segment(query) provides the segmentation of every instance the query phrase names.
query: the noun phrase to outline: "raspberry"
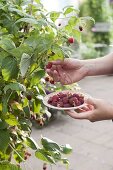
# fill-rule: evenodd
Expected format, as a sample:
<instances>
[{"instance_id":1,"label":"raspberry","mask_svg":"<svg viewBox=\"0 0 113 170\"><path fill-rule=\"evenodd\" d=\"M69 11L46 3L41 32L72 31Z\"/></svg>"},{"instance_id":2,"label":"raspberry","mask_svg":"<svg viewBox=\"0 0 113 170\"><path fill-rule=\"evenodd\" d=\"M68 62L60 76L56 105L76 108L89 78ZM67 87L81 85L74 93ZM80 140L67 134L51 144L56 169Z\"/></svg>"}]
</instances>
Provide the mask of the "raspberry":
<instances>
[{"instance_id":1,"label":"raspberry","mask_svg":"<svg viewBox=\"0 0 113 170\"><path fill-rule=\"evenodd\" d=\"M49 81L49 77L45 77L45 81L48 82Z\"/></svg>"},{"instance_id":2,"label":"raspberry","mask_svg":"<svg viewBox=\"0 0 113 170\"><path fill-rule=\"evenodd\" d=\"M26 156L28 155L24 156L24 160L27 160L28 157Z\"/></svg>"},{"instance_id":3,"label":"raspberry","mask_svg":"<svg viewBox=\"0 0 113 170\"><path fill-rule=\"evenodd\" d=\"M71 36L68 40L69 43L74 43L74 38L72 37Z\"/></svg>"},{"instance_id":4,"label":"raspberry","mask_svg":"<svg viewBox=\"0 0 113 170\"><path fill-rule=\"evenodd\" d=\"M68 103L68 98L67 97L63 97L63 99L62 100L64 104Z\"/></svg>"},{"instance_id":5,"label":"raspberry","mask_svg":"<svg viewBox=\"0 0 113 170\"><path fill-rule=\"evenodd\" d=\"M63 107L63 102L58 102L57 107Z\"/></svg>"},{"instance_id":6,"label":"raspberry","mask_svg":"<svg viewBox=\"0 0 113 170\"><path fill-rule=\"evenodd\" d=\"M63 107L67 107L65 108L70 107L72 106L68 103L63 105L65 106Z\"/></svg>"},{"instance_id":7,"label":"raspberry","mask_svg":"<svg viewBox=\"0 0 113 170\"><path fill-rule=\"evenodd\" d=\"M47 65L46 64L46 69L51 69L52 65L51 61L50 63L49 61Z\"/></svg>"},{"instance_id":8,"label":"raspberry","mask_svg":"<svg viewBox=\"0 0 113 170\"><path fill-rule=\"evenodd\" d=\"M52 102L52 97L50 97L48 101L48 104L51 104Z\"/></svg>"},{"instance_id":9,"label":"raspberry","mask_svg":"<svg viewBox=\"0 0 113 170\"><path fill-rule=\"evenodd\" d=\"M32 99L32 96L31 95L27 95L27 99L30 100Z\"/></svg>"},{"instance_id":10,"label":"raspberry","mask_svg":"<svg viewBox=\"0 0 113 170\"><path fill-rule=\"evenodd\" d=\"M81 26L79 26L79 30L82 31L83 31L83 27Z\"/></svg>"},{"instance_id":11,"label":"raspberry","mask_svg":"<svg viewBox=\"0 0 113 170\"><path fill-rule=\"evenodd\" d=\"M55 83L54 80L50 80L50 83L53 84Z\"/></svg>"}]
</instances>

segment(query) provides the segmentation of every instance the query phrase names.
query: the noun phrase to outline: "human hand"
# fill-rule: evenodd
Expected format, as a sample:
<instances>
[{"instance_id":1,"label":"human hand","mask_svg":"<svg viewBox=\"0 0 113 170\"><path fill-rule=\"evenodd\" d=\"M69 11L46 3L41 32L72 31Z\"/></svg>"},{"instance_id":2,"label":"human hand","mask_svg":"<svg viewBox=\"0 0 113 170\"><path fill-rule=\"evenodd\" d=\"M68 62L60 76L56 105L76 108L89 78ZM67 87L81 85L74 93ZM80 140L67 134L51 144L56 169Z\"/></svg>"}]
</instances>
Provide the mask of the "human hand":
<instances>
[{"instance_id":1,"label":"human hand","mask_svg":"<svg viewBox=\"0 0 113 170\"><path fill-rule=\"evenodd\" d=\"M88 100L87 98L86 104L87 102L87 107L85 107L81 109L79 109L79 113L76 113L78 112L71 110L65 112L70 116L75 119L86 119L92 122L98 121L105 120L113 119L113 105L106 103L104 100L100 99L89 98Z\"/></svg>"},{"instance_id":2,"label":"human hand","mask_svg":"<svg viewBox=\"0 0 113 170\"><path fill-rule=\"evenodd\" d=\"M72 59L66 59L62 60L59 60L50 62L52 63L52 67L50 69L46 69L47 73L53 78L55 82L59 82L64 85L69 84L71 84L80 80L86 76L88 71L88 69L84 63L83 64L82 60Z\"/></svg>"}]
</instances>

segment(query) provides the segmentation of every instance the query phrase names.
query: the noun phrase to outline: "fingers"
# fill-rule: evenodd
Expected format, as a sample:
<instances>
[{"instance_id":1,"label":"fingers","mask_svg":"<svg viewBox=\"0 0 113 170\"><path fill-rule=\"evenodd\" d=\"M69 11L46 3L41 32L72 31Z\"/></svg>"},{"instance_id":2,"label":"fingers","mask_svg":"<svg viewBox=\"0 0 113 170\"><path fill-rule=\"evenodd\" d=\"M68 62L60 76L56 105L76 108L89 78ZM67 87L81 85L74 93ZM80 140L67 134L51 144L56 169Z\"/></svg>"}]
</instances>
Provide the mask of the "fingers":
<instances>
[{"instance_id":1,"label":"fingers","mask_svg":"<svg viewBox=\"0 0 113 170\"><path fill-rule=\"evenodd\" d=\"M51 64L56 65L63 65L64 64L64 60L56 60L51 62L53 63Z\"/></svg>"},{"instance_id":2,"label":"fingers","mask_svg":"<svg viewBox=\"0 0 113 170\"><path fill-rule=\"evenodd\" d=\"M85 99L85 101L88 105L88 107L92 107L92 106L96 109L98 104L98 100L94 98L93 98L89 97L91 98Z\"/></svg>"},{"instance_id":3,"label":"fingers","mask_svg":"<svg viewBox=\"0 0 113 170\"><path fill-rule=\"evenodd\" d=\"M65 111L68 115L75 119L86 119L91 121L91 115L95 114L94 113L94 110L90 111L89 111L78 113L77 112L73 110L71 110L67 111L69 110Z\"/></svg>"}]
</instances>

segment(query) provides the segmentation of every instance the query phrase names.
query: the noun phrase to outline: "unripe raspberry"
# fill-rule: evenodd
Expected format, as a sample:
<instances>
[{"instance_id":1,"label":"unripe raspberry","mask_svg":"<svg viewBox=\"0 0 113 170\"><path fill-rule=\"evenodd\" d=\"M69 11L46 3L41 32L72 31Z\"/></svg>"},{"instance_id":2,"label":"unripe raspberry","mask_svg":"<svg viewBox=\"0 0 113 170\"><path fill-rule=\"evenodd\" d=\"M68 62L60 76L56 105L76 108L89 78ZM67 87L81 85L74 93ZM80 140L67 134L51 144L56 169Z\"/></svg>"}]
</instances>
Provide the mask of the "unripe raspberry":
<instances>
[{"instance_id":1,"label":"unripe raspberry","mask_svg":"<svg viewBox=\"0 0 113 170\"><path fill-rule=\"evenodd\" d=\"M72 37L71 36L68 40L69 43L74 43L74 38Z\"/></svg>"}]
</instances>

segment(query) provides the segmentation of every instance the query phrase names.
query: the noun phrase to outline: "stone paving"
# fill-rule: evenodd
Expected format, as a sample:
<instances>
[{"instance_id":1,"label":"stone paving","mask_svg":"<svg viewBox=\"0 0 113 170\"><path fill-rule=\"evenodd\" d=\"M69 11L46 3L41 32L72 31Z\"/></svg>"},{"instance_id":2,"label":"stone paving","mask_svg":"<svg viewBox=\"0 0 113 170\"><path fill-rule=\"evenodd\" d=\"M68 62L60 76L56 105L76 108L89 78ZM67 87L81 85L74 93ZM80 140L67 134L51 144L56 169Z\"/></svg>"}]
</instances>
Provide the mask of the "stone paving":
<instances>
[{"instance_id":1,"label":"stone paving","mask_svg":"<svg viewBox=\"0 0 113 170\"><path fill-rule=\"evenodd\" d=\"M37 142L39 140L41 135L45 136L53 140L54 140L60 144L64 144L68 143L72 146L73 150L72 154L68 156L70 163L69 170L113 170L113 124L111 120L107 121L103 121L92 123L86 120L75 120L66 115L60 114L59 113L58 117L45 128L41 130L33 129L32 136ZM106 100L106 101L113 102L113 76L109 76L89 77L79 82L80 85L84 92L85 92L96 98L102 98ZM23 167L23 170L42 170L42 162L35 158L36 157L31 157ZM67 169L63 165L59 164L60 165L52 166L52 169L49 165L47 170L63 170Z\"/></svg>"}]
</instances>

